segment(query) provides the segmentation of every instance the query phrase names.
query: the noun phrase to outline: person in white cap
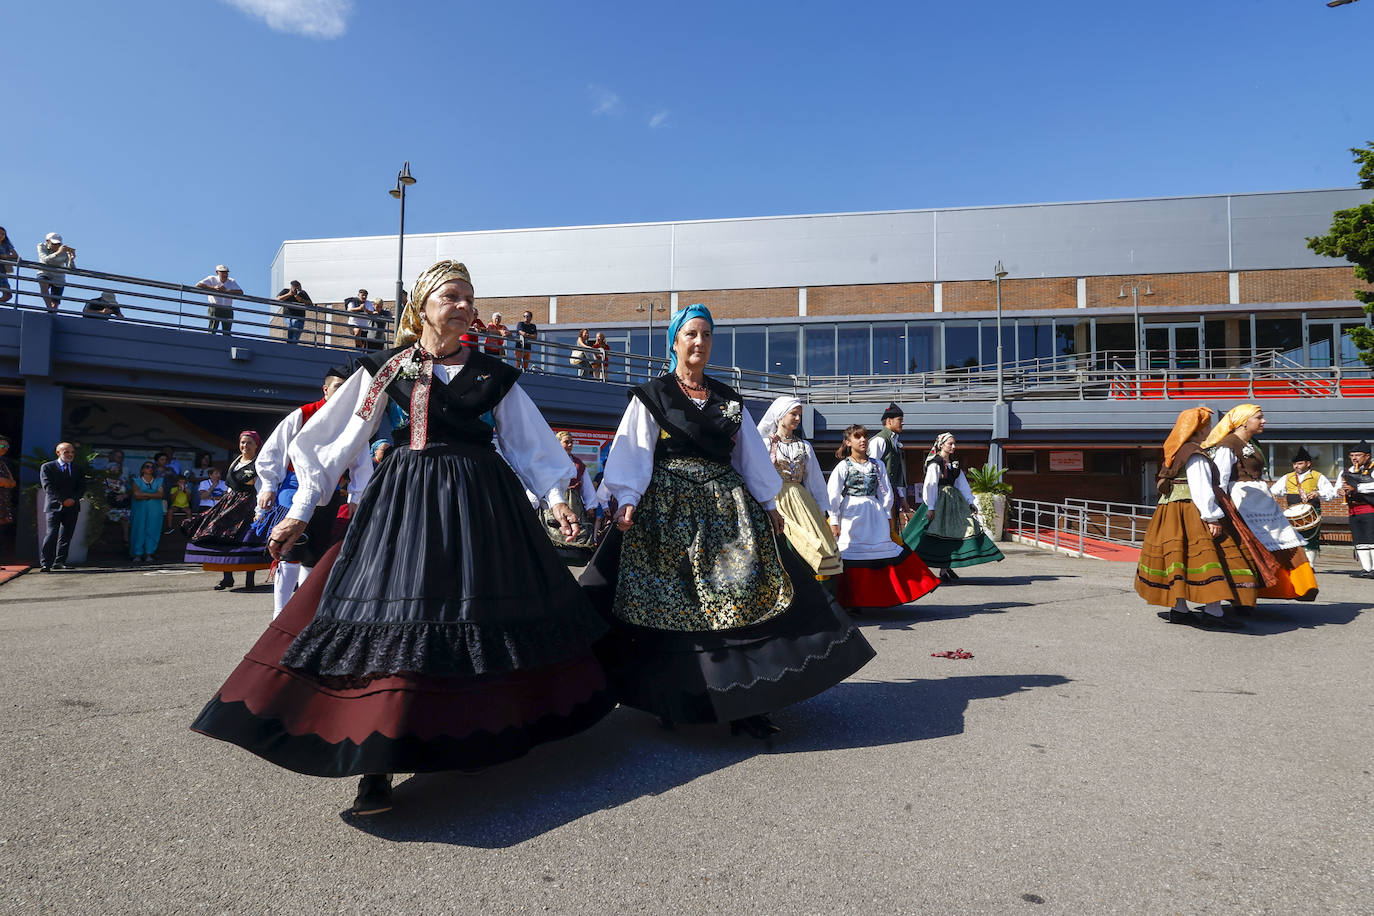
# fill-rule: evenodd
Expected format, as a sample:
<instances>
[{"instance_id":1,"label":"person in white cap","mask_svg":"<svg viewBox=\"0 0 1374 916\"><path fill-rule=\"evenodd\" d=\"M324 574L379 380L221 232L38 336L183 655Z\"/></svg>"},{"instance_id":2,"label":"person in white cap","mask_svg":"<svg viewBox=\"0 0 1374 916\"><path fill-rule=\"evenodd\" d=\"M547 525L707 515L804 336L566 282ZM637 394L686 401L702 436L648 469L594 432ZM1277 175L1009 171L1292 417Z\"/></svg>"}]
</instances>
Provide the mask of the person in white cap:
<instances>
[{"instance_id":1,"label":"person in white cap","mask_svg":"<svg viewBox=\"0 0 1374 916\"><path fill-rule=\"evenodd\" d=\"M55 232L47 234L44 241L37 245L38 259L45 267L37 275L41 295L49 309L54 311L59 308L66 281L66 273L60 268L71 268L75 266L75 248L65 245L61 235Z\"/></svg>"},{"instance_id":2,"label":"person in white cap","mask_svg":"<svg viewBox=\"0 0 1374 916\"><path fill-rule=\"evenodd\" d=\"M207 297L209 303L209 330L212 334L221 328L226 336L230 334L234 314L231 298L221 295L211 295ZM243 293L241 286L229 276L229 268L221 263L216 268L215 273L196 284L197 287L222 292Z\"/></svg>"}]
</instances>

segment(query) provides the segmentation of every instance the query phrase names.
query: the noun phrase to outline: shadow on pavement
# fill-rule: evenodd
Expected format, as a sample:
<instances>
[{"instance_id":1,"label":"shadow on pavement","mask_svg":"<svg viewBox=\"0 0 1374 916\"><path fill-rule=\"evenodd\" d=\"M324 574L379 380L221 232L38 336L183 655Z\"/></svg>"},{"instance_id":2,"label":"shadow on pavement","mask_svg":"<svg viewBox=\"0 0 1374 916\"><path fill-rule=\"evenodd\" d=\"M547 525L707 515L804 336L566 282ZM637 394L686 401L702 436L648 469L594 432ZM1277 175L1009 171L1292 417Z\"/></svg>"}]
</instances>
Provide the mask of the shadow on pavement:
<instances>
[{"instance_id":1,"label":"shadow on pavement","mask_svg":"<svg viewBox=\"0 0 1374 916\"><path fill-rule=\"evenodd\" d=\"M399 842L437 842L492 849L514 846L589 815L663 793L767 751L759 742L742 737L730 738L725 725L685 726L665 731L647 714L621 707L593 729L569 740L541 747L527 757L472 776L455 773L418 774L395 786L393 811L366 820L340 816L360 830L381 839ZM898 744L963 733L965 710L971 700L1006 696L1034 688L1067 684L1070 679L1057 675L1002 675L885 682L846 682L805 703L782 710L773 717L785 730L775 742L774 753L797 753Z\"/></svg>"},{"instance_id":2,"label":"shadow on pavement","mask_svg":"<svg viewBox=\"0 0 1374 916\"><path fill-rule=\"evenodd\" d=\"M1278 603L1263 600L1252 612L1250 616L1241 618L1245 623L1245 628L1226 632L1241 635L1259 636L1274 635L1329 625L1343 625L1351 623L1363 612L1370 609L1371 604L1353 603L1322 603L1319 597L1317 602L1310 604L1291 602Z\"/></svg>"},{"instance_id":3,"label":"shadow on pavement","mask_svg":"<svg viewBox=\"0 0 1374 916\"><path fill-rule=\"evenodd\" d=\"M944 605L926 602L938 598L940 594L938 589L932 596L912 604L895 606L887 608L865 608L861 615L853 615L854 622L860 627L873 626L881 630L909 630L922 621L961 619L983 614L1000 614L1011 608L1034 607L1034 603L1022 602L994 602L975 605Z\"/></svg>"}]
</instances>

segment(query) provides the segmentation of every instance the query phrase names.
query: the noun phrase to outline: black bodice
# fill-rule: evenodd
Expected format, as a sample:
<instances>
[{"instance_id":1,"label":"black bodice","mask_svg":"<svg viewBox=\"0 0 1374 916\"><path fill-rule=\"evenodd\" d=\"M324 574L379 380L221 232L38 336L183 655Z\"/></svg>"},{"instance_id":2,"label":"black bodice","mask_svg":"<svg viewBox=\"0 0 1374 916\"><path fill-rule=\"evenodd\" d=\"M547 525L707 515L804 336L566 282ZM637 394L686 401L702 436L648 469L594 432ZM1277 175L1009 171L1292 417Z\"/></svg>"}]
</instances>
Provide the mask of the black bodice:
<instances>
[{"instance_id":1,"label":"black bodice","mask_svg":"<svg viewBox=\"0 0 1374 916\"><path fill-rule=\"evenodd\" d=\"M251 493L255 491L257 476L254 461L243 464L232 464L225 478L226 485L233 491Z\"/></svg>"},{"instance_id":2,"label":"black bodice","mask_svg":"<svg viewBox=\"0 0 1374 916\"><path fill-rule=\"evenodd\" d=\"M431 385L428 405L427 440L430 445L448 444L491 445L495 425L492 413L520 376L519 371L498 359L473 349L469 351L466 364L447 385L436 375ZM406 413L406 421L392 431L393 442L398 445L409 445L411 432L409 414L415 379L399 375L386 387L386 394ZM406 348L397 348L366 357L360 362L374 377L389 360Z\"/></svg>"},{"instance_id":3,"label":"black bodice","mask_svg":"<svg viewBox=\"0 0 1374 916\"><path fill-rule=\"evenodd\" d=\"M671 373L630 389L630 396L640 400L662 429L655 450L655 457L698 457L723 462L730 461L742 417L742 397L729 386L709 377L704 378L708 389L708 399L700 408L681 389Z\"/></svg>"},{"instance_id":4,"label":"black bodice","mask_svg":"<svg viewBox=\"0 0 1374 916\"><path fill-rule=\"evenodd\" d=\"M947 460L937 455L927 458L926 465L934 463L940 468L939 487L954 486L959 476L964 472L958 460Z\"/></svg>"}]
</instances>

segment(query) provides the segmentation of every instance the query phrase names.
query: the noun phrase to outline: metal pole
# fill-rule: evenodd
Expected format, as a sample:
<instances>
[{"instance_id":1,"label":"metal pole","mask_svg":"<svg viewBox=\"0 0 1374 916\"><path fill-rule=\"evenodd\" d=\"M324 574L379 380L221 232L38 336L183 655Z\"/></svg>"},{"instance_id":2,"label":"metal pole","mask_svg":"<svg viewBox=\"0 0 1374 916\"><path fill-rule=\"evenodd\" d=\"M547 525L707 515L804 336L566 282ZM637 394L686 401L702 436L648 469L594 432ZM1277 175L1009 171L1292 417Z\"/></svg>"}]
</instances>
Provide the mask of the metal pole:
<instances>
[{"instance_id":1,"label":"metal pole","mask_svg":"<svg viewBox=\"0 0 1374 916\"><path fill-rule=\"evenodd\" d=\"M1138 284L1133 282L1132 290L1135 354L1135 367L1137 375L1141 372L1142 340L1138 300Z\"/></svg>"},{"instance_id":2,"label":"metal pole","mask_svg":"<svg viewBox=\"0 0 1374 916\"><path fill-rule=\"evenodd\" d=\"M997 312L996 325L997 347L997 403L1004 403L1003 363L1002 307L1001 286L1003 270L1000 260L995 269L996 291L996 308Z\"/></svg>"},{"instance_id":3,"label":"metal pole","mask_svg":"<svg viewBox=\"0 0 1374 916\"><path fill-rule=\"evenodd\" d=\"M395 322L400 320L402 308L403 284L404 221L405 217L405 199L406 185L398 181L400 189L400 219L398 235L398 266L395 293L394 316Z\"/></svg>"}]
</instances>

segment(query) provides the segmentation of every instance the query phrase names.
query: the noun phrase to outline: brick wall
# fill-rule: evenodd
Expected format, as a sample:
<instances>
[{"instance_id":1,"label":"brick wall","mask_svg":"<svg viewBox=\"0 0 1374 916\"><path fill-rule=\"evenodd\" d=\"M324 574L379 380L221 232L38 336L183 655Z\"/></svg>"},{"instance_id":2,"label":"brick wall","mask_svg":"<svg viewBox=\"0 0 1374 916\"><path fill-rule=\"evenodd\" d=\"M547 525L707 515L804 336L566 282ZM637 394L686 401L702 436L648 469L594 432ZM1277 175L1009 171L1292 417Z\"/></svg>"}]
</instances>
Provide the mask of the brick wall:
<instances>
[{"instance_id":1,"label":"brick wall","mask_svg":"<svg viewBox=\"0 0 1374 916\"><path fill-rule=\"evenodd\" d=\"M679 308L684 308L693 303L704 303L716 320L742 318L796 317L798 313L798 289L794 287L730 290L702 290L680 291L678 295ZM562 303L560 298L560 320Z\"/></svg>"},{"instance_id":2,"label":"brick wall","mask_svg":"<svg viewBox=\"0 0 1374 916\"><path fill-rule=\"evenodd\" d=\"M549 297L479 297L475 303L484 322L497 312L501 312L505 325L512 327L521 320L523 312L527 310L533 312L533 320L536 325L548 323ZM560 320L562 303L560 298Z\"/></svg>"},{"instance_id":3,"label":"brick wall","mask_svg":"<svg viewBox=\"0 0 1374 916\"><path fill-rule=\"evenodd\" d=\"M1360 282L1355 278L1353 267L1335 267L1279 270L1239 271L1240 302L1244 303L1267 302L1303 302L1351 300L1355 289L1372 290L1374 286Z\"/></svg>"},{"instance_id":4,"label":"brick wall","mask_svg":"<svg viewBox=\"0 0 1374 916\"><path fill-rule=\"evenodd\" d=\"M849 315L895 313L899 314L930 313L934 311L934 283L906 283L835 286L807 288L807 316L830 315Z\"/></svg>"},{"instance_id":5,"label":"brick wall","mask_svg":"<svg viewBox=\"0 0 1374 916\"><path fill-rule=\"evenodd\" d=\"M1130 283L1138 281L1140 285L1140 305L1152 307L1171 306L1188 307L1211 304L1225 304L1229 302L1229 275L1225 272L1207 272L1203 273L1102 277L1086 278L1086 307L1131 307ZM1118 298L1123 285L1126 285L1126 299ZM1146 284L1153 294L1145 296Z\"/></svg>"},{"instance_id":6,"label":"brick wall","mask_svg":"<svg viewBox=\"0 0 1374 916\"><path fill-rule=\"evenodd\" d=\"M1077 286L1075 278L1036 278L1032 279L1005 279L1002 283L1002 304L1004 311L1023 309L1075 308L1077 304ZM990 280L945 282L942 287L942 306L944 312L996 310L997 301L997 284Z\"/></svg>"},{"instance_id":7,"label":"brick wall","mask_svg":"<svg viewBox=\"0 0 1374 916\"><path fill-rule=\"evenodd\" d=\"M558 296L558 324L563 325L573 324L587 326L593 330L595 325L608 322L643 321L647 319L647 313L638 313L634 310L646 299L655 300L664 307L661 313L655 312L654 319L656 323L668 320L671 295L663 291L638 293Z\"/></svg>"}]
</instances>

